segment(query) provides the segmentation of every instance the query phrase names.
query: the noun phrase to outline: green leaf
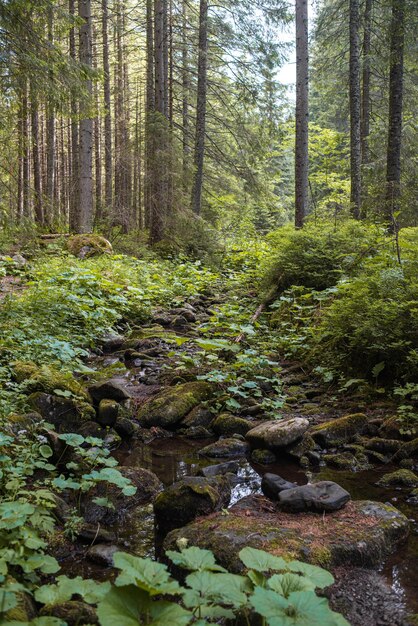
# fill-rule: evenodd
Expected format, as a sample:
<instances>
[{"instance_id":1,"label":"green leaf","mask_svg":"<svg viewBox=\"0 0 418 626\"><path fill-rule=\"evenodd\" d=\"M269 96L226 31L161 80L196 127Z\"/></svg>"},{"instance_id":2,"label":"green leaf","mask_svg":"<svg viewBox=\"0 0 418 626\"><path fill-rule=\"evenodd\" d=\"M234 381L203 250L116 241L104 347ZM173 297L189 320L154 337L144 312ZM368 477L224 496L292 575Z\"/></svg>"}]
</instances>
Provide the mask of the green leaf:
<instances>
[{"instance_id":1,"label":"green leaf","mask_svg":"<svg viewBox=\"0 0 418 626\"><path fill-rule=\"evenodd\" d=\"M138 590L135 586L131 586L120 588L112 588L110 591L98 605L97 609L97 613L101 626L114 626L118 625L129 626L137 626L141 623L140 619L141 613L148 611L150 604L147 594Z\"/></svg>"},{"instance_id":2,"label":"green leaf","mask_svg":"<svg viewBox=\"0 0 418 626\"><path fill-rule=\"evenodd\" d=\"M147 623L151 626L187 626L193 618L193 614L175 603L160 601L152 604L150 612L152 621Z\"/></svg>"},{"instance_id":3,"label":"green leaf","mask_svg":"<svg viewBox=\"0 0 418 626\"><path fill-rule=\"evenodd\" d=\"M178 582L172 579L167 569L166 565L147 559L143 559L126 553L118 552L114 554L114 566L122 570L115 582L116 586L123 586L133 584L147 592L152 596L160 594L181 594L182 590Z\"/></svg>"},{"instance_id":4,"label":"green leaf","mask_svg":"<svg viewBox=\"0 0 418 626\"><path fill-rule=\"evenodd\" d=\"M334 584L334 578L331 573L320 567L299 561L291 561L286 564L288 571L302 574L308 578L314 584L316 588L324 588Z\"/></svg>"},{"instance_id":5,"label":"green leaf","mask_svg":"<svg viewBox=\"0 0 418 626\"><path fill-rule=\"evenodd\" d=\"M205 570L210 571L227 572L224 568L216 564L215 557L211 551L192 546L192 547L181 550L181 552L171 551L167 551L166 554L174 564L188 570L197 570L201 571Z\"/></svg>"},{"instance_id":6,"label":"green leaf","mask_svg":"<svg viewBox=\"0 0 418 626\"><path fill-rule=\"evenodd\" d=\"M215 573L207 571L198 571L191 574L186 577L186 583L191 589L186 591L184 595L184 601L186 606L191 607L199 603L208 604L215 602L228 605L237 608L244 607L247 603L247 596L245 591L250 591L251 587L248 581L245 577L233 574Z\"/></svg>"},{"instance_id":7,"label":"green leaf","mask_svg":"<svg viewBox=\"0 0 418 626\"><path fill-rule=\"evenodd\" d=\"M36 590L35 595L36 600L46 605L53 605L62 603L72 599L72 595L81 595L87 603L95 604L104 598L106 594L110 591L111 586L109 582L98 583L90 579L84 579L79 576L75 578L69 578L63 575L56 578L57 584L45 585Z\"/></svg>"},{"instance_id":8,"label":"green leaf","mask_svg":"<svg viewBox=\"0 0 418 626\"><path fill-rule=\"evenodd\" d=\"M50 446L44 444L39 447L39 451L42 457L43 456L44 458L48 458L52 456L53 452Z\"/></svg>"},{"instance_id":9,"label":"green leaf","mask_svg":"<svg viewBox=\"0 0 418 626\"><path fill-rule=\"evenodd\" d=\"M310 579L300 575L288 572L284 574L275 574L268 580L267 584L268 588L287 598L292 591L315 591L315 584Z\"/></svg>"},{"instance_id":10,"label":"green leaf","mask_svg":"<svg viewBox=\"0 0 418 626\"><path fill-rule=\"evenodd\" d=\"M62 440L68 445L72 447L79 447L84 443L85 439L84 437L78 434L74 433L66 433L58 435L58 438Z\"/></svg>"},{"instance_id":11,"label":"green leaf","mask_svg":"<svg viewBox=\"0 0 418 626\"><path fill-rule=\"evenodd\" d=\"M384 370L386 365L384 361L382 361L374 366L372 370L372 374L374 378L378 378L379 374Z\"/></svg>"},{"instance_id":12,"label":"green leaf","mask_svg":"<svg viewBox=\"0 0 418 626\"><path fill-rule=\"evenodd\" d=\"M239 553L239 557L246 567L259 572L266 572L272 570L288 570L288 565L284 559L270 554L262 550L256 549L257 548L245 547Z\"/></svg>"}]
</instances>

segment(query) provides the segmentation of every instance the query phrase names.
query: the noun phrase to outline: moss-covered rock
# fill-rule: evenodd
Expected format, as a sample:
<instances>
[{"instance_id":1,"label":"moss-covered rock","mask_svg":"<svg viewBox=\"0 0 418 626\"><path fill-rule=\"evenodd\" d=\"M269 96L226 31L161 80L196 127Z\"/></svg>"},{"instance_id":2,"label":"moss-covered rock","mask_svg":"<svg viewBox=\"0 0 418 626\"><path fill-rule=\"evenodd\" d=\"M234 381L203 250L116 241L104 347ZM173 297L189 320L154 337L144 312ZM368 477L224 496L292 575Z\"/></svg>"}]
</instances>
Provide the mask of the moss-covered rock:
<instances>
[{"instance_id":1,"label":"moss-covered rock","mask_svg":"<svg viewBox=\"0 0 418 626\"><path fill-rule=\"evenodd\" d=\"M361 440L365 448L371 450L382 453L394 453L398 451L403 444L397 440L386 439L379 437L373 437L369 439L365 438Z\"/></svg>"},{"instance_id":2,"label":"moss-covered rock","mask_svg":"<svg viewBox=\"0 0 418 626\"><path fill-rule=\"evenodd\" d=\"M415 473L410 470L406 469L401 469L394 472L386 474L379 480L377 484L384 487L398 486L401 487L418 488L418 477Z\"/></svg>"},{"instance_id":3,"label":"moss-covered rock","mask_svg":"<svg viewBox=\"0 0 418 626\"><path fill-rule=\"evenodd\" d=\"M19 592L16 594L17 600L17 604L3 615L4 621L2 619L1 623L19 622L28 623L36 616L36 610L33 599L29 594L23 592ZM16 579L10 579L9 577L8 582L14 583Z\"/></svg>"},{"instance_id":4,"label":"moss-covered rock","mask_svg":"<svg viewBox=\"0 0 418 626\"><path fill-rule=\"evenodd\" d=\"M47 421L53 424L58 432L73 432L80 428L84 422L95 419L96 415L94 409L91 405L84 401L71 398L65 398L58 396L41 392L34 392L28 398L29 405Z\"/></svg>"},{"instance_id":5,"label":"moss-covered rock","mask_svg":"<svg viewBox=\"0 0 418 626\"><path fill-rule=\"evenodd\" d=\"M277 459L275 454L272 451L264 449L254 449L251 454L251 461L258 464L264 465L268 465L276 462Z\"/></svg>"},{"instance_id":6,"label":"moss-covered rock","mask_svg":"<svg viewBox=\"0 0 418 626\"><path fill-rule=\"evenodd\" d=\"M206 446L199 451L199 456L202 456L210 458L229 458L244 457L248 454L250 447L248 443L235 438L224 438Z\"/></svg>"},{"instance_id":7,"label":"moss-covered rock","mask_svg":"<svg viewBox=\"0 0 418 626\"><path fill-rule=\"evenodd\" d=\"M229 480L226 476L203 477L199 476L188 476L167 488L156 497L154 504L155 521L160 532L167 532L175 528L181 527L195 519L196 517L218 511L229 504L231 492Z\"/></svg>"},{"instance_id":8,"label":"moss-covered rock","mask_svg":"<svg viewBox=\"0 0 418 626\"><path fill-rule=\"evenodd\" d=\"M247 432L246 438L252 447L257 448L265 448L274 450L278 448L283 448L288 446L301 438L309 427L309 421L303 418L293 417L290 418L280 419L263 422Z\"/></svg>"},{"instance_id":9,"label":"moss-covered rock","mask_svg":"<svg viewBox=\"0 0 418 626\"><path fill-rule=\"evenodd\" d=\"M170 532L164 543L164 549L175 549L177 540L181 538L187 539L189 544L212 550L218 562L232 572L239 572L244 568L238 557L239 550L247 546L262 549L272 554L291 559L295 558L326 567L345 565L371 566L380 564L408 535L409 527L408 519L393 506L369 501L350 502L341 510L327 514L324 523L319 524L316 513L291 514L277 511L271 512L271 503L263 497L255 495L246 497L228 510L229 515L216 514L207 519L198 519L187 526Z\"/></svg>"},{"instance_id":10,"label":"moss-covered rock","mask_svg":"<svg viewBox=\"0 0 418 626\"><path fill-rule=\"evenodd\" d=\"M358 413L345 416L317 425L310 429L309 433L314 440L316 442L323 446L338 445L352 441L355 436L364 432L367 426L367 416L362 413Z\"/></svg>"},{"instance_id":11,"label":"moss-covered rock","mask_svg":"<svg viewBox=\"0 0 418 626\"><path fill-rule=\"evenodd\" d=\"M355 455L348 451L347 452L336 454L327 454L322 457L326 464L337 469L349 471L357 471L365 469L369 467L368 459L364 454Z\"/></svg>"},{"instance_id":12,"label":"moss-covered rock","mask_svg":"<svg viewBox=\"0 0 418 626\"><path fill-rule=\"evenodd\" d=\"M383 423L379 430L379 435L384 438L392 439L405 440L410 440L414 438L414 434L411 432L408 433L402 420L399 416L395 415L386 419Z\"/></svg>"},{"instance_id":13,"label":"moss-covered rock","mask_svg":"<svg viewBox=\"0 0 418 626\"><path fill-rule=\"evenodd\" d=\"M212 412L207 408L203 405L198 405L193 409L182 419L181 424L181 428L200 427L208 428L213 420L214 416Z\"/></svg>"},{"instance_id":14,"label":"moss-covered rock","mask_svg":"<svg viewBox=\"0 0 418 626\"><path fill-rule=\"evenodd\" d=\"M244 435L251 429L252 425L248 420L235 416L229 413L222 413L215 418L211 425L211 427L217 435L231 435L236 433Z\"/></svg>"},{"instance_id":15,"label":"moss-covered rock","mask_svg":"<svg viewBox=\"0 0 418 626\"><path fill-rule=\"evenodd\" d=\"M71 600L66 602L52 606L46 606L41 609L40 615L54 617L62 620L69 626L79 626L91 624L99 624L98 619L94 608L91 606L81 601L75 601Z\"/></svg>"},{"instance_id":16,"label":"moss-covered rock","mask_svg":"<svg viewBox=\"0 0 418 626\"><path fill-rule=\"evenodd\" d=\"M115 424L119 414L120 406L116 400L106 399L102 399L99 404L97 411L97 421L101 426L106 427L113 427Z\"/></svg>"},{"instance_id":17,"label":"moss-covered rock","mask_svg":"<svg viewBox=\"0 0 418 626\"><path fill-rule=\"evenodd\" d=\"M399 462L404 459L411 458L415 459L418 458L418 438L415 439L402 445L398 450L393 456L392 460L395 462Z\"/></svg>"},{"instance_id":18,"label":"moss-covered rock","mask_svg":"<svg viewBox=\"0 0 418 626\"><path fill-rule=\"evenodd\" d=\"M43 365L39 366L30 361L17 361L12 364L14 376L17 382L21 383L25 382L25 388L29 393L39 391L50 393L57 393L57 390L70 397L73 396L88 401L89 396L85 388L69 373L62 372L50 366Z\"/></svg>"},{"instance_id":19,"label":"moss-covered rock","mask_svg":"<svg viewBox=\"0 0 418 626\"><path fill-rule=\"evenodd\" d=\"M113 249L111 243L103 237L95 234L87 234L78 234L69 238L67 242L67 247L70 253L80 258L86 258L101 254L113 254Z\"/></svg>"},{"instance_id":20,"label":"moss-covered rock","mask_svg":"<svg viewBox=\"0 0 418 626\"><path fill-rule=\"evenodd\" d=\"M309 434L305 433L301 439L290 446L286 447L285 452L295 459L300 460L302 457L307 455L307 453L312 452L319 447L312 438Z\"/></svg>"},{"instance_id":21,"label":"moss-covered rock","mask_svg":"<svg viewBox=\"0 0 418 626\"><path fill-rule=\"evenodd\" d=\"M137 416L141 425L146 427L157 426L165 428L176 426L191 410L202 402L209 399L213 392L213 386L209 383L200 381L198 382L192 382L168 388L146 402L140 409Z\"/></svg>"}]
</instances>

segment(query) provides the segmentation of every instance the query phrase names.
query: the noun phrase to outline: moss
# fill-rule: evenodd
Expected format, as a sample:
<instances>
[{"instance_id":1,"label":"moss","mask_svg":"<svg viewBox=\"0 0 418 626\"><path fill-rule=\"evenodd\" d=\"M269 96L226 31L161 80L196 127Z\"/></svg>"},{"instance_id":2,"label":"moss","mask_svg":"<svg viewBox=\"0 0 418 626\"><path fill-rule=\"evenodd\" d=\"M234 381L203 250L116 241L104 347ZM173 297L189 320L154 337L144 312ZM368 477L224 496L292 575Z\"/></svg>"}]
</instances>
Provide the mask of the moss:
<instances>
[{"instance_id":1,"label":"moss","mask_svg":"<svg viewBox=\"0 0 418 626\"><path fill-rule=\"evenodd\" d=\"M99 254L111 254L113 250L112 246L108 240L101 236L94 234L79 234L73 236L68 239L67 244L68 249L71 254L78 256L83 248L89 248L83 258L93 256Z\"/></svg>"},{"instance_id":2,"label":"moss","mask_svg":"<svg viewBox=\"0 0 418 626\"><path fill-rule=\"evenodd\" d=\"M418 438L415 439L402 445L397 452L393 455L393 461L398 462L403 459L412 458L418 458Z\"/></svg>"},{"instance_id":3,"label":"moss","mask_svg":"<svg viewBox=\"0 0 418 626\"><path fill-rule=\"evenodd\" d=\"M299 460L309 452L313 451L317 446L311 436L307 434L305 434L300 441L293 444L286 448L286 453L295 458Z\"/></svg>"},{"instance_id":4,"label":"moss","mask_svg":"<svg viewBox=\"0 0 418 626\"><path fill-rule=\"evenodd\" d=\"M251 429L252 425L249 421L242 418L237 417L228 413L223 413L218 415L212 423L211 427L217 434L222 435L231 435L236 433L244 435Z\"/></svg>"},{"instance_id":5,"label":"moss","mask_svg":"<svg viewBox=\"0 0 418 626\"><path fill-rule=\"evenodd\" d=\"M50 366L43 365L39 366L30 361L17 361L12 364L14 377L18 383L25 383L25 387L28 392L33 392L40 391L48 393L53 393L57 390L70 393L72 395L87 401L89 397L87 392L81 384L69 373L60 371Z\"/></svg>"},{"instance_id":6,"label":"moss","mask_svg":"<svg viewBox=\"0 0 418 626\"><path fill-rule=\"evenodd\" d=\"M98 619L94 608L83 602L70 600L53 606L47 606L43 607L40 613L43 616L51 616L65 621L68 626L78 626L84 624L98 624Z\"/></svg>"},{"instance_id":7,"label":"moss","mask_svg":"<svg viewBox=\"0 0 418 626\"><path fill-rule=\"evenodd\" d=\"M338 445L352 440L356 434L360 434L365 430L367 423L367 416L362 413L348 415L313 427L309 433L315 441L323 445Z\"/></svg>"},{"instance_id":8,"label":"moss","mask_svg":"<svg viewBox=\"0 0 418 626\"><path fill-rule=\"evenodd\" d=\"M385 475L379 480L377 484L384 487L394 486L409 487L415 488L418 487L418 476L410 470L406 469L401 469L394 472Z\"/></svg>"},{"instance_id":9,"label":"moss","mask_svg":"<svg viewBox=\"0 0 418 626\"><path fill-rule=\"evenodd\" d=\"M38 412L45 420L52 423L57 428L59 432L73 432L72 428L78 429L85 421L94 420L96 416L95 410L89 403L72 398L65 398L41 392L34 392L28 398L28 403L34 411Z\"/></svg>"},{"instance_id":10,"label":"moss","mask_svg":"<svg viewBox=\"0 0 418 626\"><path fill-rule=\"evenodd\" d=\"M268 450L262 449L254 449L251 454L251 460L255 463L265 465L271 464L276 462L276 457L274 453Z\"/></svg>"},{"instance_id":11,"label":"moss","mask_svg":"<svg viewBox=\"0 0 418 626\"><path fill-rule=\"evenodd\" d=\"M140 409L137 416L143 426L149 427L153 426L168 427L175 425L195 407L203 401L208 400L213 392L213 387L210 383L198 381L168 388L144 404Z\"/></svg>"},{"instance_id":12,"label":"moss","mask_svg":"<svg viewBox=\"0 0 418 626\"><path fill-rule=\"evenodd\" d=\"M316 546L311 549L310 556L311 563L317 565L326 569L332 564L332 553L330 549L324 546Z\"/></svg>"}]
</instances>

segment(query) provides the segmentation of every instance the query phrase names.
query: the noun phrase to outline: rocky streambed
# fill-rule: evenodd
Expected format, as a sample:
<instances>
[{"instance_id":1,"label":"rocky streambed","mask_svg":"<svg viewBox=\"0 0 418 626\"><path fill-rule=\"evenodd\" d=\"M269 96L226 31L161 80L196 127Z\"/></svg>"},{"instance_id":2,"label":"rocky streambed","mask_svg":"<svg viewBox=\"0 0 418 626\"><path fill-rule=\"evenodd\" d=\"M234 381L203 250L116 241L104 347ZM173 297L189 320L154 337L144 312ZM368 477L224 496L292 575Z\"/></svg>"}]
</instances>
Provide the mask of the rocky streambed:
<instances>
[{"instance_id":1,"label":"rocky streambed","mask_svg":"<svg viewBox=\"0 0 418 626\"><path fill-rule=\"evenodd\" d=\"M327 591L335 608L342 611L353 625L408 624L408 614L418 612L416 581L418 577L415 511L418 479L414 471L417 462L418 440L405 440L384 405L371 408L360 398L337 403L296 365L283 363L283 374L288 400L277 420L259 399L247 394L237 409L225 411L221 387L212 381L198 379L199 372L192 368L178 368L178 352L172 347L181 345L183 362L192 362L197 351L193 339L199 336L199 324L207 320L210 303L205 297L167 312L157 312L152 325L135 329L128 337L115 335L107 338L88 362L93 371L78 382L77 400L56 393L60 381L47 384L36 371L21 366L19 375L33 391L28 399L36 414L52 423L58 432L72 432L101 438L121 465L121 472L137 489L135 495L125 496L119 486L101 486L81 502L82 523L73 542L62 542L54 548L65 571L100 578L112 577L112 554L121 548L139 555L163 555L163 550L185 542L212 549L220 563L233 571L238 568L237 553L245 544L321 565L335 572L337 583ZM283 496L261 486L261 477L268 473L281 476L288 484ZM330 493L320 492L313 505L312 495L324 481L339 484L341 491L332 494L339 506L324 506ZM56 461L62 464L68 452L51 430L48 436ZM57 506L57 516L66 522L68 505L64 493ZM273 399L275 390L267 380L263 390L265 398ZM303 493L289 499L292 488L310 483ZM104 496L113 504L112 510L99 504Z\"/></svg>"}]
</instances>

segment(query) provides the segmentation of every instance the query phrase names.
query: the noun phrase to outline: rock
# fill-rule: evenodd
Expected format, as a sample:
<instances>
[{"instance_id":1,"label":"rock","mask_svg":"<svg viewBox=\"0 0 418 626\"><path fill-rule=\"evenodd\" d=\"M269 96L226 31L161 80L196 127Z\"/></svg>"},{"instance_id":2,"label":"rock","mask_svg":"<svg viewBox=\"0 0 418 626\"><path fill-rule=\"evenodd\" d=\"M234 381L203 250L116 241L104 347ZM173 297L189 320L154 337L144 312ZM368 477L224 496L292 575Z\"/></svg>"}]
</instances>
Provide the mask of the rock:
<instances>
[{"instance_id":1,"label":"rock","mask_svg":"<svg viewBox=\"0 0 418 626\"><path fill-rule=\"evenodd\" d=\"M383 423L379 430L379 436L385 438L389 439L406 440L410 440L414 438L414 434L411 432L406 432L405 426L399 416L395 415L386 419Z\"/></svg>"},{"instance_id":2,"label":"rock","mask_svg":"<svg viewBox=\"0 0 418 626\"><path fill-rule=\"evenodd\" d=\"M397 440L391 440L378 437L374 437L369 439L363 439L361 440L365 448L368 449L383 453L394 453L399 450L402 444Z\"/></svg>"},{"instance_id":3,"label":"rock","mask_svg":"<svg viewBox=\"0 0 418 626\"><path fill-rule=\"evenodd\" d=\"M306 456L310 452L315 450L319 447L315 442L310 435L305 433L300 441L295 442L286 448L285 452L295 459L300 460L302 456Z\"/></svg>"},{"instance_id":4,"label":"rock","mask_svg":"<svg viewBox=\"0 0 418 626\"><path fill-rule=\"evenodd\" d=\"M210 427L219 435L232 435L236 433L244 435L250 430L252 426L251 423L244 419L233 415L229 413L222 413L215 418Z\"/></svg>"},{"instance_id":5,"label":"rock","mask_svg":"<svg viewBox=\"0 0 418 626\"><path fill-rule=\"evenodd\" d=\"M236 474L239 469L239 464L236 460L223 463L209 466L202 468L196 473L201 476L207 477L211 477L225 474L230 473Z\"/></svg>"},{"instance_id":6,"label":"rock","mask_svg":"<svg viewBox=\"0 0 418 626\"><path fill-rule=\"evenodd\" d=\"M19 266L21 267L25 266L28 262L26 258L24 258L21 254L17 253L18 254L15 254L11 257L14 263Z\"/></svg>"},{"instance_id":7,"label":"rock","mask_svg":"<svg viewBox=\"0 0 418 626\"><path fill-rule=\"evenodd\" d=\"M28 404L48 422L52 423L58 432L73 432L78 430L85 421L95 419L95 412L92 406L84 402L58 396L41 392L34 392L28 398Z\"/></svg>"},{"instance_id":8,"label":"rock","mask_svg":"<svg viewBox=\"0 0 418 626\"><path fill-rule=\"evenodd\" d=\"M171 323L170 324L173 328L180 329L185 328L189 323L185 316L183 315L177 315L171 319Z\"/></svg>"},{"instance_id":9,"label":"rock","mask_svg":"<svg viewBox=\"0 0 418 626\"><path fill-rule=\"evenodd\" d=\"M325 512L336 511L342 508L350 499L350 494L335 482L329 481L320 481L317 483L304 485L284 490L279 493L279 505L280 509L287 512L296 513L311 511L318 512Z\"/></svg>"},{"instance_id":10,"label":"rock","mask_svg":"<svg viewBox=\"0 0 418 626\"><path fill-rule=\"evenodd\" d=\"M369 467L368 458L363 454L354 455L350 452L343 452L345 453L330 454L324 455L322 458L325 463L331 467L342 470L349 471L358 471Z\"/></svg>"},{"instance_id":11,"label":"rock","mask_svg":"<svg viewBox=\"0 0 418 626\"><path fill-rule=\"evenodd\" d=\"M111 543L115 541L116 537L114 533L103 528L98 523L97 525L91 524L84 524L77 530L77 539L82 542L92 545L98 543Z\"/></svg>"},{"instance_id":12,"label":"rock","mask_svg":"<svg viewBox=\"0 0 418 626\"><path fill-rule=\"evenodd\" d=\"M165 428L174 426L180 422L191 410L202 402L210 398L213 392L213 386L209 383L201 381L187 383L173 387L169 387L155 397L147 401L140 409L138 413L138 418L141 425L146 427L157 426Z\"/></svg>"},{"instance_id":13,"label":"rock","mask_svg":"<svg viewBox=\"0 0 418 626\"><path fill-rule=\"evenodd\" d=\"M103 438L105 432L99 424L95 421L88 420L81 425L78 430L78 433L85 437L92 437Z\"/></svg>"},{"instance_id":14,"label":"rock","mask_svg":"<svg viewBox=\"0 0 418 626\"><path fill-rule=\"evenodd\" d=\"M403 459L412 458L418 458L418 438L415 439L401 446L398 451L394 454L392 460L397 463Z\"/></svg>"},{"instance_id":15,"label":"rock","mask_svg":"<svg viewBox=\"0 0 418 626\"><path fill-rule=\"evenodd\" d=\"M118 433L113 429L108 429L105 431L105 435L103 438L103 442L105 446L111 450L113 450L117 448L121 444L122 440Z\"/></svg>"},{"instance_id":16,"label":"rock","mask_svg":"<svg viewBox=\"0 0 418 626\"><path fill-rule=\"evenodd\" d=\"M250 405L252 406L244 407L240 412L241 414L245 416L251 416L249 417L260 415L261 412L262 414L264 410L262 405L255 403L257 404Z\"/></svg>"},{"instance_id":17,"label":"rock","mask_svg":"<svg viewBox=\"0 0 418 626\"><path fill-rule=\"evenodd\" d=\"M296 417L270 421L262 423L247 432L246 438L252 447L273 449L281 448L289 445L298 439L301 438L310 425L307 419Z\"/></svg>"},{"instance_id":18,"label":"rock","mask_svg":"<svg viewBox=\"0 0 418 626\"><path fill-rule=\"evenodd\" d=\"M93 607L81 601L70 600L59 604L49 605L43 606L39 614L43 617L55 617L68 625L66 626L79 626L99 623L95 610Z\"/></svg>"},{"instance_id":19,"label":"rock","mask_svg":"<svg viewBox=\"0 0 418 626\"><path fill-rule=\"evenodd\" d=\"M322 424L317 425L310 429L309 433L315 441L325 448L327 446L338 445L352 441L357 434L361 434L366 430L367 424L367 416L361 413L357 413L338 418Z\"/></svg>"},{"instance_id":20,"label":"rock","mask_svg":"<svg viewBox=\"0 0 418 626\"><path fill-rule=\"evenodd\" d=\"M258 548L288 559L297 559L329 568L340 565L347 567L352 565L373 566L378 565L406 539L409 531L409 520L393 506L369 501L350 501L340 510L326 514L324 522L320 521L316 513L305 513L301 516L275 510L273 503L259 495L252 495L243 499L228 509L229 515L218 513L206 518L201 518L182 528L172 531L165 539L163 549L175 549L178 538L186 539L188 544L212 550L218 563L232 572L239 573L244 569L238 557L239 550L247 546Z\"/></svg>"},{"instance_id":21,"label":"rock","mask_svg":"<svg viewBox=\"0 0 418 626\"><path fill-rule=\"evenodd\" d=\"M251 454L251 460L255 463L262 465L268 465L276 462L276 456L272 451L263 449L254 449Z\"/></svg>"},{"instance_id":22,"label":"rock","mask_svg":"<svg viewBox=\"0 0 418 626\"><path fill-rule=\"evenodd\" d=\"M193 310L190 309L186 307L181 307L183 308L175 308L170 310L169 313L176 316L182 316L186 321L190 323L194 323L196 320L196 316Z\"/></svg>"},{"instance_id":23,"label":"rock","mask_svg":"<svg viewBox=\"0 0 418 626\"><path fill-rule=\"evenodd\" d=\"M113 249L111 243L103 237L98 235L89 233L90 234L78 234L71 237L67 240L67 246L70 253L82 259L96 255L103 254L113 254Z\"/></svg>"},{"instance_id":24,"label":"rock","mask_svg":"<svg viewBox=\"0 0 418 626\"><path fill-rule=\"evenodd\" d=\"M117 545L111 544L102 544L98 543L88 549L86 555L89 560L101 565L108 567L113 567L113 558L114 554L120 550Z\"/></svg>"},{"instance_id":25,"label":"rock","mask_svg":"<svg viewBox=\"0 0 418 626\"><path fill-rule=\"evenodd\" d=\"M274 500L278 500L279 493L287 489L291 489L298 486L296 485L298 484L287 481L278 475L270 473L265 473L262 479L261 485L261 489L264 495L270 499Z\"/></svg>"},{"instance_id":26,"label":"rock","mask_svg":"<svg viewBox=\"0 0 418 626\"><path fill-rule=\"evenodd\" d=\"M229 504L231 492L229 480L224 476L217 476L208 478L197 476L188 476L172 485L159 494L154 503L154 511L156 523L159 530L165 532L183 526L199 516L208 514L221 509Z\"/></svg>"},{"instance_id":27,"label":"rock","mask_svg":"<svg viewBox=\"0 0 418 626\"><path fill-rule=\"evenodd\" d=\"M17 361L13 363L13 375L15 380L20 383L25 381L25 389L27 393L38 392L43 392L59 396L65 399L66 395L89 403L90 398L84 387L69 373L64 373L51 366L43 365L39 366L30 361ZM57 391L64 392L62 396Z\"/></svg>"},{"instance_id":28,"label":"rock","mask_svg":"<svg viewBox=\"0 0 418 626\"><path fill-rule=\"evenodd\" d=\"M116 421L114 425L115 430L122 439L129 439L133 437L139 430L139 426L133 421L126 417L119 416Z\"/></svg>"},{"instance_id":29,"label":"rock","mask_svg":"<svg viewBox=\"0 0 418 626\"><path fill-rule=\"evenodd\" d=\"M122 519L127 512L139 505L151 502L156 495L163 489L163 485L156 475L149 470L141 468L134 468L122 467L118 469L124 477L129 479L136 488L136 494L129 496L124 495L121 488L113 484L101 482L91 489L87 495L85 495L82 501L82 511L84 518L87 523L111 525ZM109 499L113 506L113 510L92 502L95 497L105 497Z\"/></svg>"},{"instance_id":30,"label":"rock","mask_svg":"<svg viewBox=\"0 0 418 626\"><path fill-rule=\"evenodd\" d=\"M101 346L104 353L110 353L115 352L121 349L126 341L124 336L114 333L110 333L101 338Z\"/></svg>"},{"instance_id":31,"label":"rock","mask_svg":"<svg viewBox=\"0 0 418 626\"><path fill-rule=\"evenodd\" d=\"M100 403L101 400L106 399L121 401L130 398L130 394L127 391L122 382L114 379L108 379L110 380L96 382L89 387L88 390L91 396L96 403Z\"/></svg>"},{"instance_id":32,"label":"rock","mask_svg":"<svg viewBox=\"0 0 418 626\"><path fill-rule=\"evenodd\" d=\"M418 477L415 473L408 469L401 469L394 472L386 474L376 483L380 486L387 487L394 486L403 487L418 488Z\"/></svg>"},{"instance_id":33,"label":"rock","mask_svg":"<svg viewBox=\"0 0 418 626\"><path fill-rule=\"evenodd\" d=\"M188 428L177 431L185 437L192 439L199 439L212 438L214 433L210 431L202 426L193 426Z\"/></svg>"},{"instance_id":34,"label":"rock","mask_svg":"<svg viewBox=\"0 0 418 626\"><path fill-rule=\"evenodd\" d=\"M106 427L113 427L117 419L120 410L120 406L116 400L106 399L101 399L99 405L97 412L97 421L101 426Z\"/></svg>"},{"instance_id":35,"label":"rock","mask_svg":"<svg viewBox=\"0 0 418 626\"><path fill-rule=\"evenodd\" d=\"M209 427L214 418L213 413L207 408L201 405L198 405L193 409L183 418L181 422L181 426L185 428L200 426L207 428Z\"/></svg>"},{"instance_id":36,"label":"rock","mask_svg":"<svg viewBox=\"0 0 418 626\"><path fill-rule=\"evenodd\" d=\"M201 449L198 454L202 456L213 458L219 458L242 457L246 456L250 449L247 443L234 438L224 438L226 439L221 439Z\"/></svg>"}]
</instances>

